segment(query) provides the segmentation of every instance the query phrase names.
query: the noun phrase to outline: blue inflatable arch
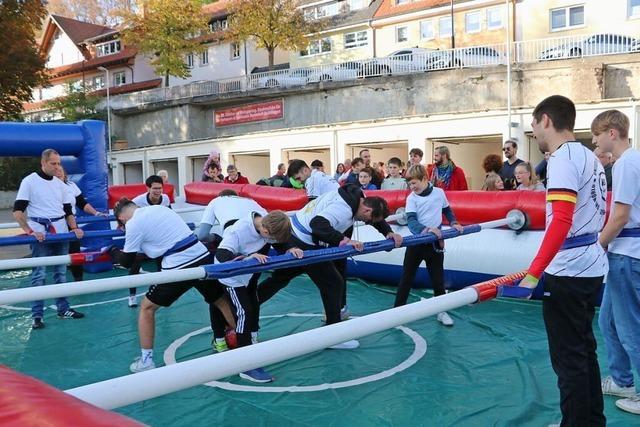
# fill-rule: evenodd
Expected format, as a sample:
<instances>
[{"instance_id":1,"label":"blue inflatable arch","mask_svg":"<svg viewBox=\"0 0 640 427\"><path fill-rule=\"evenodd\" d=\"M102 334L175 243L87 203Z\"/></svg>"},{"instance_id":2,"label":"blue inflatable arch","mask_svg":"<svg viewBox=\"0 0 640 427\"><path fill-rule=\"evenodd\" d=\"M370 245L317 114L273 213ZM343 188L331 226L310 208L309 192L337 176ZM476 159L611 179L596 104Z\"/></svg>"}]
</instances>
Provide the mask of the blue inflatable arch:
<instances>
[{"instance_id":1,"label":"blue inflatable arch","mask_svg":"<svg viewBox=\"0 0 640 427\"><path fill-rule=\"evenodd\" d=\"M52 148L59 152L62 157L62 164L69 178L76 183L89 203L101 212L107 212L108 206L107 188L108 184L108 169L106 159L105 125L103 121L88 120L75 123L34 123L0 122L0 156L7 157L11 156L34 157L39 157L45 149ZM77 215L82 216L85 212L79 211Z\"/></svg>"}]
</instances>

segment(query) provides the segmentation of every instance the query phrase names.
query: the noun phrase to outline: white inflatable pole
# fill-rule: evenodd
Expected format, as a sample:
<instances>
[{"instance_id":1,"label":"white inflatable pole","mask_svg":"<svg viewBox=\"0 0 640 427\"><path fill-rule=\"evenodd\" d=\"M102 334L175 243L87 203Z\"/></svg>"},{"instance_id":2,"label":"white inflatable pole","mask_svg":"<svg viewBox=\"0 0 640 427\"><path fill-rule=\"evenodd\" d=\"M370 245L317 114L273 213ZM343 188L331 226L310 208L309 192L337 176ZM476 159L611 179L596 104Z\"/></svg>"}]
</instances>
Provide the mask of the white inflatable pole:
<instances>
[{"instance_id":1,"label":"white inflatable pole","mask_svg":"<svg viewBox=\"0 0 640 427\"><path fill-rule=\"evenodd\" d=\"M478 294L474 288L466 288L459 291L440 296L331 325L283 337L249 346L167 366L71 389L66 392L82 400L104 409L113 409L167 394L240 373L248 370L266 366L317 351L353 339L369 335L446 311L477 302Z\"/></svg>"},{"instance_id":2,"label":"white inflatable pole","mask_svg":"<svg viewBox=\"0 0 640 427\"><path fill-rule=\"evenodd\" d=\"M165 271L140 275L129 275L125 277L115 277L52 285L5 290L0 292L0 305L9 305L24 302L58 298L62 296L72 296L102 292L133 287L147 286L153 284L173 283L188 280L202 279L206 277L206 273L203 267L196 267L186 269Z\"/></svg>"},{"instance_id":3,"label":"white inflatable pole","mask_svg":"<svg viewBox=\"0 0 640 427\"><path fill-rule=\"evenodd\" d=\"M45 266L66 265L71 264L71 259L70 255L61 255L57 256L53 256L33 258L24 258L4 260L0 260L0 271L4 270L21 269L32 268L40 266Z\"/></svg>"}]
</instances>

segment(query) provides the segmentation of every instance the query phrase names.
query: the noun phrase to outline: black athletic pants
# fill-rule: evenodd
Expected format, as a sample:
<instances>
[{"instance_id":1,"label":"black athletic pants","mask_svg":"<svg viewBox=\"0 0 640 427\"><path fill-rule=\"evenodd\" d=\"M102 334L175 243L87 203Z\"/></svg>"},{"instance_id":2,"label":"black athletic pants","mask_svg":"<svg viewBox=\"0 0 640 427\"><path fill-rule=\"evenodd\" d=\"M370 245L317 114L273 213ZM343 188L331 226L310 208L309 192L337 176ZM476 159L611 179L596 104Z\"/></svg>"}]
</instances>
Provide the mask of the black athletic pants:
<instances>
[{"instance_id":1,"label":"black athletic pants","mask_svg":"<svg viewBox=\"0 0 640 427\"><path fill-rule=\"evenodd\" d=\"M555 276L546 274L544 280L543 315L548 338L550 357L553 368L558 377L558 387L560 391L560 403L562 415L562 426L580 427L603 426L607 423L603 412L603 401L600 372L596 352L597 346L592 327L596 303L604 277L583 278Z\"/></svg>"},{"instance_id":2,"label":"black athletic pants","mask_svg":"<svg viewBox=\"0 0 640 427\"><path fill-rule=\"evenodd\" d=\"M434 296L445 295L444 280L444 271L443 267L444 253L440 251L436 251L432 243L424 244L406 247L406 250L403 263L403 272L401 280L398 286L394 307L405 305L407 301L418 268L423 260L425 261L434 292Z\"/></svg>"},{"instance_id":3,"label":"black athletic pants","mask_svg":"<svg viewBox=\"0 0 640 427\"><path fill-rule=\"evenodd\" d=\"M233 287L225 286L226 291L229 296L236 320L236 334L238 347L251 345L252 341L251 333L254 326L257 322L258 310L258 302L254 292L252 296L248 287L243 286L239 287Z\"/></svg>"}]
</instances>

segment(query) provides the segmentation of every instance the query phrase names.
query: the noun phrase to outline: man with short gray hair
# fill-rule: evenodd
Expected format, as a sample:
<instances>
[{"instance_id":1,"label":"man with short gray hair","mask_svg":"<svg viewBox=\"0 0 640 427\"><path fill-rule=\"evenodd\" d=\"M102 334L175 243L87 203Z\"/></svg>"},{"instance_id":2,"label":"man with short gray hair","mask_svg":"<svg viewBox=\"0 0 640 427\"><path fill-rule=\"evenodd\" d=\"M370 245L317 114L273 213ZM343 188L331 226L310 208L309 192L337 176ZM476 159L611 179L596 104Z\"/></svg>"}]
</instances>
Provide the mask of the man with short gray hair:
<instances>
[{"instance_id":1,"label":"man with short gray hair","mask_svg":"<svg viewBox=\"0 0 640 427\"><path fill-rule=\"evenodd\" d=\"M61 167L60 155L54 149L47 149L42 152L41 159L41 169L27 176L21 182L14 205L13 212L14 217L26 234L34 236L37 242L31 244L32 258L68 254L69 242L58 242L50 243L46 242L47 236L51 234L73 232L78 239L82 238L83 230L78 227L72 211L72 195L66 190L64 182L55 176ZM71 308L66 297L56 298L56 305L58 317L62 319L78 319L85 316ZM42 329L45 325L43 321L44 311L44 301L40 300L32 302L33 329ZM42 266L33 268L31 278L32 287L45 285L46 267ZM53 268L53 275L54 283L59 284L66 282L66 265L58 265Z\"/></svg>"}]
</instances>

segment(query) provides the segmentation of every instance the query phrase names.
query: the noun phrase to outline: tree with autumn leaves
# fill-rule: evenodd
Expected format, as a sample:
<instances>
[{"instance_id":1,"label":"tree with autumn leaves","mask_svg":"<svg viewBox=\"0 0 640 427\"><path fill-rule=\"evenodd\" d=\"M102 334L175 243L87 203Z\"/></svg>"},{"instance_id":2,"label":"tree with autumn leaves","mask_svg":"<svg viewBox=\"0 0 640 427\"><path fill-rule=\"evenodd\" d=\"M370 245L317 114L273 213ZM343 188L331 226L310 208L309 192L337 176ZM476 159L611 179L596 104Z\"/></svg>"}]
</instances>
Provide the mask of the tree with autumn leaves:
<instances>
[{"instance_id":1,"label":"tree with autumn leaves","mask_svg":"<svg viewBox=\"0 0 640 427\"><path fill-rule=\"evenodd\" d=\"M126 45L136 47L139 52L147 56L156 73L165 77L165 85L169 86L169 76L181 78L187 78L192 74L185 60L188 54L198 54L207 48L198 40L198 36L209 31L208 24L208 18L202 11L202 0L143 0L138 2L141 13L134 13L128 10L120 11L116 13L123 18L125 28L121 29L121 37Z\"/></svg>"},{"instance_id":2,"label":"tree with autumn leaves","mask_svg":"<svg viewBox=\"0 0 640 427\"><path fill-rule=\"evenodd\" d=\"M46 15L46 10L41 0L1 0L0 5L0 27L2 31L2 47L0 51L0 120L19 120L22 109L22 104L31 100L32 96L32 88L47 84L47 77L45 69L45 60L39 55L36 36Z\"/></svg>"},{"instance_id":3,"label":"tree with autumn leaves","mask_svg":"<svg viewBox=\"0 0 640 427\"><path fill-rule=\"evenodd\" d=\"M323 28L323 21L310 21L306 20L302 11L298 6L298 0L237 0L231 5L230 10L228 37L235 40L241 41L254 40L258 48L267 49L270 69L274 64L274 53L277 48L291 51L304 49L309 43L309 35L316 33Z\"/></svg>"}]
</instances>

